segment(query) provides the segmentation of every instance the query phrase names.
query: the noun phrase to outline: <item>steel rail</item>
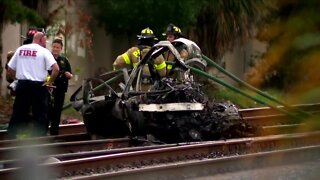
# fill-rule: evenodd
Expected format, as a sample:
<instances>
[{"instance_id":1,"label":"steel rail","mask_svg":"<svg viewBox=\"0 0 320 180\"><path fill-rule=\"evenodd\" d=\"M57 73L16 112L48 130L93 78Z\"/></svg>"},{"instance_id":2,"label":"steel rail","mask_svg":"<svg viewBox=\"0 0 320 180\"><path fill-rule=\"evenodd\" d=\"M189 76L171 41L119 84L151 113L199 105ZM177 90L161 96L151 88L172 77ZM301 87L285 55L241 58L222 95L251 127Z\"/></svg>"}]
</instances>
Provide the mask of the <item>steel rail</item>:
<instances>
[{"instance_id":1,"label":"steel rail","mask_svg":"<svg viewBox=\"0 0 320 180\"><path fill-rule=\"evenodd\" d=\"M108 149L120 148L129 147L130 143L128 138L120 138L116 139L112 139L90 140L84 141L66 142L62 142L42 144L42 142L37 143L37 142L33 143L32 145L26 144L22 144L18 146L0 148L0 160L4 160L15 159L17 155L22 155L26 152L23 151L30 151L39 152L38 156L43 156L52 154L56 154L71 153L89 151Z\"/></svg>"},{"instance_id":2,"label":"steel rail","mask_svg":"<svg viewBox=\"0 0 320 180\"><path fill-rule=\"evenodd\" d=\"M47 161L48 159L53 158L57 161L63 161L75 159L85 158L105 155L122 153L138 151L143 151L152 149L156 149L170 147L185 145L187 143L180 143L176 144L153 145L137 147L128 147L111 149L97 150L71 153L57 154L52 154L39 157L40 158L44 160L42 161ZM9 160L6 160L0 161L0 164L2 164L3 169L8 168L19 167L21 160L19 159L13 159Z\"/></svg>"}]
</instances>

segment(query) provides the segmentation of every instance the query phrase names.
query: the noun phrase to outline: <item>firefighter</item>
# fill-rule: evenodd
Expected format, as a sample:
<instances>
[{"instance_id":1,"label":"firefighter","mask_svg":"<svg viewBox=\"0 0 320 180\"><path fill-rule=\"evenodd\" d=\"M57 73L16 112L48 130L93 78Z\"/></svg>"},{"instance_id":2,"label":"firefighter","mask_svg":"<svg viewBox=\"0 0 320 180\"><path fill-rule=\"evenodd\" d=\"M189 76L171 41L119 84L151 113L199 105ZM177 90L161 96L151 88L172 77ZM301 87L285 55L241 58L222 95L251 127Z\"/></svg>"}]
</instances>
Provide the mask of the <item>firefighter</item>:
<instances>
[{"instance_id":1,"label":"firefighter","mask_svg":"<svg viewBox=\"0 0 320 180\"><path fill-rule=\"evenodd\" d=\"M171 22L167 27L165 32L161 35L165 36L167 41L172 42L177 39L180 38L185 38L185 37L182 33L181 29L173 24ZM176 47L176 48L180 54L181 58L186 59L188 58L188 53L185 46L179 46L181 47ZM168 53L165 59L171 61L172 61L172 58Z\"/></svg>"},{"instance_id":2,"label":"firefighter","mask_svg":"<svg viewBox=\"0 0 320 180\"><path fill-rule=\"evenodd\" d=\"M167 27L165 32L161 34L164 36L165 36L167 41L171 42L175 40L176 39L183 37L185 37L182 33L181 29L173 24L171 22Z\"/></svg>"},{"instance_id":3,"label":"firefighter","mask_svg":"<svg viewBox=\"0 0 320 180\"><path fill-rule=\"evenodd\" d=\"M180 56L185 63L201 70L205 70L207 63L202 60L201 54L201 50L196 43L188 39L186 39L182 32L180 28L171 23L167 26L167 27L166 31L161 35L166 36L166 39L173 44L173 45L177 50L179 52ZM173 72L171 71L173 67L171 63L170 62L174 61L174 56L169 52L165 52L164 55L165 59L168 63L167 64L167 74L168 76L172 76Z\"/></svg>"},{"instance_id":4,"label":"firefighter","mask_svg":"<svg viewBox=\"0 0 320 180\"><path fill-rule=\"evenodd\" d=\"M17 81L15 81L15 77L10 76L10 73L8 71L8 64L10 60L14 54L16 52L12 51L8 51L7 56L7 61L5 65L6 75L6 81L9 83L7 87L9 91L9 94L13 96L15 95L14 89L17 83ZM28 31L27 32L26 36L21 36L26 39L23 41L23 45L30 44L32 43L34 35L38 32L44 32L44 30L45 29L41 28L30 27Z\"/></svg>"},{"instance_id":5,"label":"firefighter","mask_svg":"<svg viewBox=\"0 0 320 180\"><path fill-rule=\"evenodd\" d=\"M28 118L28 113L32 108L33 122L32 136L42 136L46 135L47 129L47 118L48 94L47 87L51 86L57 76L59 71L59 67L50 51L45 48L46 40L46 36L43 32L38 32L34 35L32 43L21 46L16 50L8 65L8 70L11 75L15 77L18 81L16 88L16 95L13 107L13 110L7 131L9 139L16 138L19 130L27 130L25 125ZM48 70L52 70L50 82L45 82Z\"/></svg>"},{"instance_id":6,"label":"firefighter","mask_svg":"<svg viewBox=\"0 0 320 180\"><path fill-rule=\"evenodd\" d=\"M172 43L174 40L185 37L182 33L181 29L173 24L171 22L167 27L165 32L162 35L166 37L166 40ZM173 67L172 63L169 62L173 62L175 57L174 58L173 54L168 51L163 54L163 55L166 61L168 62L166 70L167 76L172 76L172 72L171 71ZM176 48L179 53L181 58L184 60L188 58L188 53L185 46L178 46L180 47L176 47Z\"/></svg>"},{"instance_id":7,"label":"firefighter","mask_svg":"<svg viewBox=\"0 0 320 180\"><path fill-rule=\"evenodd\" d=\"M113 69L115 70L123 68L132 69L138 64L139 60L143 58L155 43L157 39L153 32L150 28L146 28L142 30L140 35L137 35L138 41L138 42L137 46L132 47L122 54L117 57L113 64ZM154 61L155 65L155 68L161 77L165 76L166 74L166 64L162 55L157 57Z\"/></svg>"}]
</instances>

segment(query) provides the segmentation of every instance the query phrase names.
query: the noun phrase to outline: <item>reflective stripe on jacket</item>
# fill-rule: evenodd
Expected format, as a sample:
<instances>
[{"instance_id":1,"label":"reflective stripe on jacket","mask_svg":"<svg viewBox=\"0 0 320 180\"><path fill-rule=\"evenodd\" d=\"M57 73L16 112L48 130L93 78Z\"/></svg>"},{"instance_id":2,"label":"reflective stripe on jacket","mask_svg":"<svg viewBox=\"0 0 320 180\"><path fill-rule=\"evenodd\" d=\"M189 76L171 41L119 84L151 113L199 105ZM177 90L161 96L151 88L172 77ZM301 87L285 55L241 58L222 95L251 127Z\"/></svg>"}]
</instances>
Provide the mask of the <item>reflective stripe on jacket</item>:
<instances>
[{"instance_id":1,"label":"reflective stripe on jacket","mask_svg":"<svg viewBox=\"0 0 320 180\"><path fill-rule=\"evenodd\" d=\"M133 47L128 50L128 51L117 57L113 64L113 69L115 70L123 68L133 69L138 63L140 59L140 57L143 58L148 52L151 48L152 47L146 46L140 51L141 50L137 47ZM154 60L155 64L155 69L159 72L160 76L165 76L166 72L166 63L162 55L160 55Z\"/></svg>"}]
</instances>

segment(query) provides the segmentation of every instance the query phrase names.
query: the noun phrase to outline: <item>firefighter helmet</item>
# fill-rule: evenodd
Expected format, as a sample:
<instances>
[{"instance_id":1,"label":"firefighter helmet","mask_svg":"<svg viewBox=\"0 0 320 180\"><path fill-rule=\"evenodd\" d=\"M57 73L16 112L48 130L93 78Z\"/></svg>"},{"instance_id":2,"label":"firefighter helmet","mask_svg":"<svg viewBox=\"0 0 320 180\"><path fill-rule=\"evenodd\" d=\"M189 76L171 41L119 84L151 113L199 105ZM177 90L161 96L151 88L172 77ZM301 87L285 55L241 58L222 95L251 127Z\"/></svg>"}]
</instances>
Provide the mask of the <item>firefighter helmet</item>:
<instances>
[{"instance_id":1,"label":"firefighter helmet","mask_svg":"<svg viewBox=\"0 0 320 180\"><path fill-rule=\"evenodd\" d=\"M182 33L180 28L171 23L167 26L167 27L166 31L161 35L166 36L169 34L171 34L179 38L180 37L184 37L184 35Z\"/></svg>"},{"instance_id":2,"label":"firefighter helmet","mask_svg":"<svg viewBox=\"0 0 320 180\"><path fill-rule=\"evenodd\" d=\"M149 28L146 28L142 30L141 29L141 34L136 36L139 38L137 39L152 39L156 40L157 39L152 30L148 27Z\"/></svg>"}]
</instances>

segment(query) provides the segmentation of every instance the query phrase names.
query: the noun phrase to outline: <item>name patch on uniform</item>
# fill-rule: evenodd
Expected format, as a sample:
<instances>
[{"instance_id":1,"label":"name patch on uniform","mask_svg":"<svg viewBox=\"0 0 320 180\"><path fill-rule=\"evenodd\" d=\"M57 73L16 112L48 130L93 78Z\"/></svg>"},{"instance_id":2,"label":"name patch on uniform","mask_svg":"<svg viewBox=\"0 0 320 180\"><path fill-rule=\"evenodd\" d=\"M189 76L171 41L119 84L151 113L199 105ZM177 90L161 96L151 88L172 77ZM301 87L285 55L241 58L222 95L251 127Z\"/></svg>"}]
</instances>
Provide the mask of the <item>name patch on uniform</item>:
<instances>
[{"instance_id":1,"label":"name patch on uniform","mask_svg":"<svg viewBox=\"0 0 320 180\"><path fill-rule=\"evenodd\" d=\"M37 55L36 56L37 52L38 51L32 50L20 50L19 53L20 56L29 56L36 57Z\"/></svg>"}]
</instances>

